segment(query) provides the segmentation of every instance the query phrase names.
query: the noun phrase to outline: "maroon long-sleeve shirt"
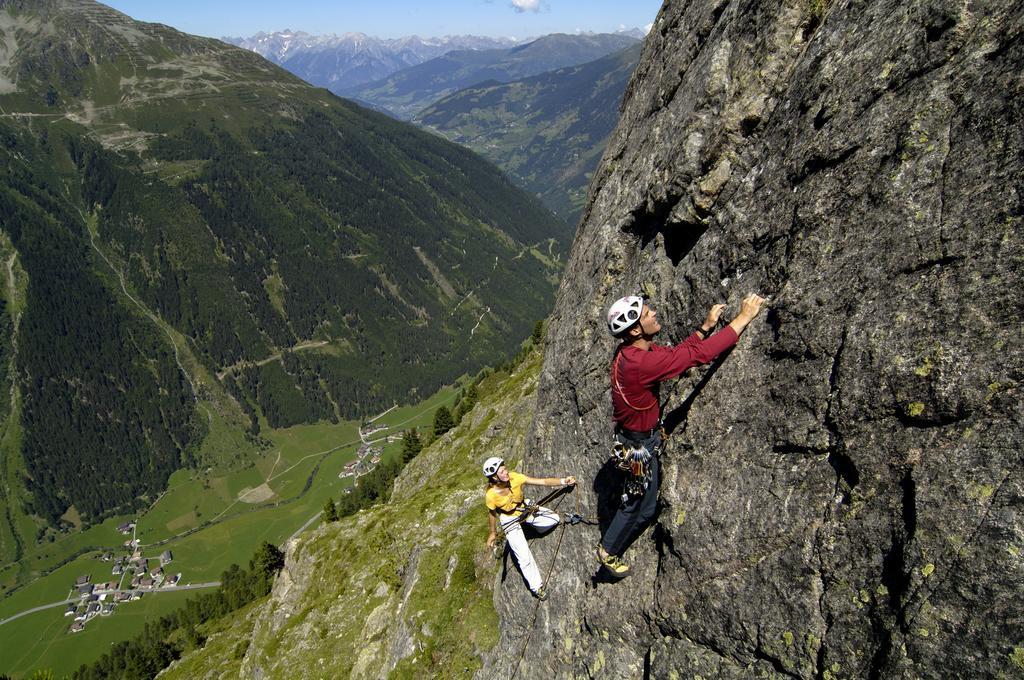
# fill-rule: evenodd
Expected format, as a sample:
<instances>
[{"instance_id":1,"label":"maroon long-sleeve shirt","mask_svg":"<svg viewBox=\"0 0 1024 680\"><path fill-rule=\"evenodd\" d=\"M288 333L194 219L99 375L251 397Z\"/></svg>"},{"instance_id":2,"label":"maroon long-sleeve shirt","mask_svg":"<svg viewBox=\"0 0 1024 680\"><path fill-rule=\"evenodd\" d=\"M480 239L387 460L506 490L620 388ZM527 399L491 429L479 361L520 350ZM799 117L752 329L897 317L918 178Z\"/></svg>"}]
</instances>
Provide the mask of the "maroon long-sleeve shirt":
<instances>
[{"instance_id":1,"label":"maroon long-sleeve shirt","mask_svg":"<svg viewBox=\"0 0 1024 680\"><path fill-rule=\"evenodd\" d=\"M726 326L704 341L696 332L674 347L666 347L652 343L646 351L631 345L619 346L612 361L612 401L614 422L625 429L638 432L653 429L660 419L658 389L659 383L679 375L694 366L707 364L736 344L738 337L732 327Z\"/></svg>"}]
</instances>

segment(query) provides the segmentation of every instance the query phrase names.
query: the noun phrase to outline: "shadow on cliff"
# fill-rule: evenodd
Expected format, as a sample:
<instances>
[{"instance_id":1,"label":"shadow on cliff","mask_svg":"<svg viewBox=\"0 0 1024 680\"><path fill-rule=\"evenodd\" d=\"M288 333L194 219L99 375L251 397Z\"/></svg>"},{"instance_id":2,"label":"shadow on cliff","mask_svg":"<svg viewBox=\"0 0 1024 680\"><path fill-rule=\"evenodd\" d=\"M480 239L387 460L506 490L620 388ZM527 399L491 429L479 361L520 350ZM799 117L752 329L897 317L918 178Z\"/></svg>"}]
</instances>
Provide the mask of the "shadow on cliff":
<instances>
[{"instance_id":1,"label":"shadow on cliff","mask_svg":"<svg viewBox=\"0 0 1024 680\"><path fill-rule=\"evenodd\" d=\"M597 517L601 535L605 533L618 507L622 490L623 473L618 470L610 457L605 462L596 474L592 487L597 497Z\"/></svg>"},{"instance_id":2,"label":"shadow on cliff","mask_svg":"<svg viewBox=\"0 0 1024 680\"><path fill-rule=\"evenodd\" d=\"M711 212L698 206L688 199L683 199L679 196L672 196L656 201L652 207L645 205L633 212L631 223L623 230L640 238L640 249L646 248L660 234L665 253L674 267L679 265L682 260L694 247L707 230L707 224L701 221L709 217ZM680 200L686 200L696 220L680 220L672 219L672 214L679 204Z\"/></svg>"},{"instance_id":3,"label":"shadow on cliff","mask_svg":"<svg viewBox=\"0 0 1024 680\"><path fill-rule=\"evenodd\" d=\"M696 399L717 372L733 352L735 348L734 346L722 354L713 362L683 401L676 407L664 413L662 420L665 433L670 436L678 429L680 425L684 425L691 409Z\"/></svg>"},{"instance_id":4,"label":"shadow on cliff","mask_svg":"<svg viewBox=\"0 0 1024 680\"><path fill-rule=\"evenodd\" d=\"M623 491L623 474L609 458L597 472L592 488L597 498L597 517L601 537L605 533L620 504ZM591 583L594 588L603 583L616 583L620 580L609 576L603 568L597 567L591 578ZM662 505L659 499L655 515L652 520L641 527L636 536L625 549L629 548L644 532L652 524L656 522L661 510Z\"/></svg>"}]
</instances>

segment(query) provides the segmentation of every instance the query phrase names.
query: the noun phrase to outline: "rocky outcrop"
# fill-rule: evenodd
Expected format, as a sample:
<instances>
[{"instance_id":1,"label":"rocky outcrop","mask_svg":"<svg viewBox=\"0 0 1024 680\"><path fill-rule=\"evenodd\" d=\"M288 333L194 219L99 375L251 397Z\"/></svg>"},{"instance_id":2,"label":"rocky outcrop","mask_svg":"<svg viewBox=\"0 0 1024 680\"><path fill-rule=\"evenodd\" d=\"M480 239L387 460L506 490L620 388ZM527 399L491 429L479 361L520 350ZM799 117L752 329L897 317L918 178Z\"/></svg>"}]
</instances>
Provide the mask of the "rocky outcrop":
<instances>
[{"instance_id":1,"label":"rocky outcrop","mask_svg":"<svg viewBox=\"0 0 1024 680\"><path fill-rule=\"evenodd\" d=\"M566 532L564 540L533 543L542 565L556 557L550 600L537 611L518 583L507 582L497 596L503 636L480 675L532 677L871 677L1018 676L1024 672L1024 523L1022 519L1021 293L1024 131L1024 6L1011 2L702 0L665 3L623 103L622 119L598 170L551 321L528 468L572 472L584 480L578 498L584 513L607 517L614 485L605 468L610 430L608 362L614 345L601 320L611 300L647 287L671 342L684 339L714 302L728 302L732 314L750 290L770 297L767 308L725 360L678 380L662 392L672 435L665 454L659 518L627 555L635 573L620 584L597 576L592 552L599 532Z\"/></svg>"}]
</instances>

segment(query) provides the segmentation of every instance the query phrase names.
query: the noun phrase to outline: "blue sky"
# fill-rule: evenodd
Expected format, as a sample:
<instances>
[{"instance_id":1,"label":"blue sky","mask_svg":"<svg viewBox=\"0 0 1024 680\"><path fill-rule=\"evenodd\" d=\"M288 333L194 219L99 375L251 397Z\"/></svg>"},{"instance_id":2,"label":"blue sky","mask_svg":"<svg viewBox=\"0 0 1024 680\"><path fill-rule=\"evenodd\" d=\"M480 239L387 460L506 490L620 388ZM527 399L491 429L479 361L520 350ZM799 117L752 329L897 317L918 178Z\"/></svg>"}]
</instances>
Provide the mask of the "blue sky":
<instances>
[{"instance_id":1,"label":"blue sky","mask_svg":"<svg viewBox=\"0 0 1024 680\"><path fill-rule=\"evenodd\" d=\"M212 37L234 36L247 37L261 31L273 31L288 28L316 34L359 32L386 38L415 34L426 37L460 34L524 37L574 31L612 32L621 28L645 27L653 22L661 6L661 0L301 0L267 2L263 0L105 0L106 4L138 20L163 23L188 33Z\"/></svg>"}]
</instances>

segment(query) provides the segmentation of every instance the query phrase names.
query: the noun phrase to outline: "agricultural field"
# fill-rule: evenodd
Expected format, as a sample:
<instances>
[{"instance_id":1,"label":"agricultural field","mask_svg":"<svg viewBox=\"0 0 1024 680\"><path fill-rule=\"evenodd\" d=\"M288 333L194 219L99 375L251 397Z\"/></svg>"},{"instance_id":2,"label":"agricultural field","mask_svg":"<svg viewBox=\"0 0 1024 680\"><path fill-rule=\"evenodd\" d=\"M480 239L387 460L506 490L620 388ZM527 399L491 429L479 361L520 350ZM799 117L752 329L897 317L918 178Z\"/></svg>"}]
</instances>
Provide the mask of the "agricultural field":
<instances>
[{"instance_id":1,"label":"agricultural field","mask_svg":"<svg viewBox=\"0 0 1024 680\"><path fill-rule=\"evenodd\" d=\"M128 639L136 635L144 623L177 609L190 597L205 591L151 593L137 601L119 604L112 615L105 617L97 617L87 623L83 631L73 634L66 633L72 618L63 616L64 608L55 608L35 613L18 620L15 625L6 625L1 629L3 642L0 646L0 667L5 673L18 677L38 668L52 669L57 679L70 673L82 664L93 661L114 643Z\"/></svg>"},{"instance_id":2,"label":"agricultural field","mask_svg":"<svg viewBox=\"0 0 1024 680\"><path fill-rule=\"evenodd\" d=\"M165 550L171 550L175 560L165 568L168 573L183 573L181 584L216 581L232 562L244 566L263 540L280 545L303 528L315 525L327 497L337 499L354 480L337 476L346 463L354 459L361 442L358 422L321 423L262 432L271 445L259 452L252 466L236 471L180 470L171 476L167 490L137 517L112 517L101 524L39 547L20 563L0 566L0 575L34 573L0 601L0 618L67 598L77 576L91 573L93 582L118 579L110 573L111 563L98 559L104 550L114 550L114 555L127 554L122 542L132 537L118 533L117 525L134 518L142 555L152 560ZM188 592L158 592L121 607L112 616L93 619L81 633L69 634L70 618L64 619L62 607L35 613L0 627L0 673L24 673L36 668L52 668L58 676L96 658L112 642L130 637L144 620L170 611L186 599ZM382 460L400 453L401 441L388 443L385 438L411 427L430 430L435 408L455 402L458 387L446 387L419 404L392 409L374 422L389 427L367 437L383 450Z\"/></svg>"}]
</instances>

